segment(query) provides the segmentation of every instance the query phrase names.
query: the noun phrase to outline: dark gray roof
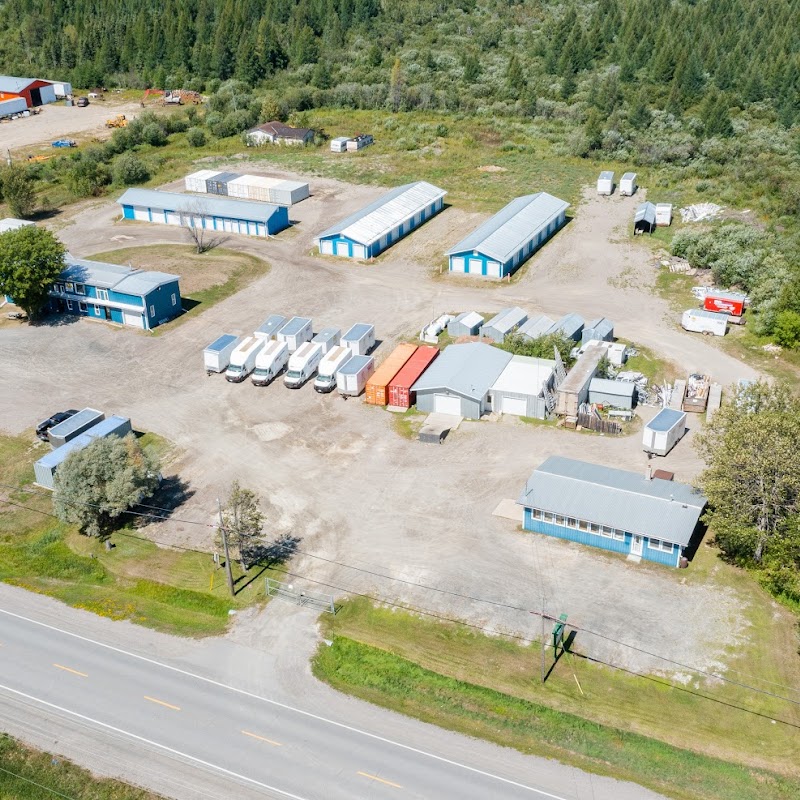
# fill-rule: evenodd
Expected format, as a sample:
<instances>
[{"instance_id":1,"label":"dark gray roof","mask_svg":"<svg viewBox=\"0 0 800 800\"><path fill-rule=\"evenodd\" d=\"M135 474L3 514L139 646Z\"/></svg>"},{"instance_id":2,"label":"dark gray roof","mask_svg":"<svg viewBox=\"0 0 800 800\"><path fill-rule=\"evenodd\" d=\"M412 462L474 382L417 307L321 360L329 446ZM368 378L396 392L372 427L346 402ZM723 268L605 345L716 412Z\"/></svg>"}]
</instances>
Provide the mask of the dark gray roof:
<instances>
[{"instance_id":1,"label":"dark gray roof","mask_svg":"<svg viewBox=\"0 0 800 800\"><path fill-rule=\"evenodd\" d=\"M178 275L153 271L145 271L119 265L76 258L66 253L65 260L66 267L61 275L61 279L82 283L101 288L110 289L117 292L138 296L145 296L160 286L179 281Z\"/></svg>"},{"instance_id":2,"label":"dark gray roof","mask_svg":"<svg viewBox=\"0 0 800 800\"><path fill-rule=\"evenodd\" d=\"M199 215L225 217L248 221L267 222L281 207L267 203L234 199L212 194L190 195L138 188L128 188L117 201L120 205L145 207Z\"/></svg>"},{"instance_id":3,"label":"dark gray roof","mask_svg":"<svg viewBox=\"0 0 800 800\"><path fill-rule=\"evenodd\" d=\"M686 419L686 412L668 408L664 408L645 426L653 431L664 432L671 430L677 424Z\"/></svg>"},{"instance_id":4,"label":"dark gray roof","mask_svg":"<svg viewBox=\"0 0 800 800\"><path fill-rule=\"evenodd\" d=\"M659 539L683 546L687 545L706 504L706 498L692 487L681 483L656 479L648 480L645 475L558 456L551 456L535 470L528 480L518 503L524 506L584 520Z\"/></svg>"},{"instance_id":5,"label":"dark gray roof","mask_svg":"<svg viewBox=\"0 0 800 800\"><path fill-rule=\"evenodd\" d=\"M512 354L486 344L476 342L448 346L415 383L411 390L415 392L446 390L471 399L482 400L512 358Z\"/></svg>"},{"instance_id":6,"label":"dark gray roof","mask_svg":"<svg viewBox=\"0 0 800 800\"><path fill-rule=\"evenodd\" d=\"M478 252L488 257L505 263L551 222L569 207L569 203L544 192L516 198L448 251L446 256L464 252Z\"/></svg>"}]
</instances>

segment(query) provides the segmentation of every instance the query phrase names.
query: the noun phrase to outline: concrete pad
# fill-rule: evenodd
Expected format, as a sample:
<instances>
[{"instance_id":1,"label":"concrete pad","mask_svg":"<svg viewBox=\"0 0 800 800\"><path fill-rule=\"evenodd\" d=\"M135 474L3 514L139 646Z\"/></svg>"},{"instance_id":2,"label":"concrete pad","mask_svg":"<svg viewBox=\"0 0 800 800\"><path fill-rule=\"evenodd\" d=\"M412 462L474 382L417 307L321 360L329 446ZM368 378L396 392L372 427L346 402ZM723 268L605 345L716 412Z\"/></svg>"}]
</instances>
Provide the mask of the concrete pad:
<instances>
[{"instance_id":1,"label":"concrete pad","mask_svg":"<svg viewBox=\"0 0 800 800\"><path fill-rule=\"evenodd\" d=\"M522 525L524 508L511 499L502 499L492 513L493 516L500 517L511 520Z\"/></svg>"}]
</instances>

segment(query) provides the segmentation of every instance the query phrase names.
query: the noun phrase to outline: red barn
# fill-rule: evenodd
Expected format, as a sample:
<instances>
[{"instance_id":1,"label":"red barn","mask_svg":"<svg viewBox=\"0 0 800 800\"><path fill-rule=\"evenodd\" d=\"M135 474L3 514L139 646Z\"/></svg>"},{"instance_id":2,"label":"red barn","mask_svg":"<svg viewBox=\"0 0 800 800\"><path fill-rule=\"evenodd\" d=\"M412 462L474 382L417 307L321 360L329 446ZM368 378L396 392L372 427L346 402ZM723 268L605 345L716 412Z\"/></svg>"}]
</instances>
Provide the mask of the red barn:
<instances>
[{"instance_id":1,"label":"red barn","mask_svg":"<svg viewBox=\"0 0 800 800\"><path fill-rule=\"evenodd\" d=\"M7 76L0 76L0 100L14 99L20 97L24 99L28 108L36 107L56 101L55 86L50 82L45 80Z\"/></svg>"}]
</instances>

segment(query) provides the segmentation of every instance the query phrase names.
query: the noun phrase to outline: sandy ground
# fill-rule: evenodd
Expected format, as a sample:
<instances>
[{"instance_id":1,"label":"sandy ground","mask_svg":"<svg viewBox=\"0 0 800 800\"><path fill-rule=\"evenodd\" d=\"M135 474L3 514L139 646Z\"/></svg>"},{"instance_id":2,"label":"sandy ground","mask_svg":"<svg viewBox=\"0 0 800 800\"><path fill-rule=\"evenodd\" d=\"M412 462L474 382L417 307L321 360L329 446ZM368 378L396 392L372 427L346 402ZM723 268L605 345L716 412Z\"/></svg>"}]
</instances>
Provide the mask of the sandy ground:
<instances>
[{"instance_id":1,"label":"sandy ground","mask_svg":"<svg viewBox=\"0 0 800 800\"><path fill-rule=\"evenodd\" d=\"M250 287L159 338L86 321L0 330L0 428L19 433L58 408L88 405L131 416L136 429L155 431L177 443L185 454L174 467L195 493L178 514L183 520L207 523L214 518L216 498L235 477L263 496L269 535L297 535L302 550L348 566L300 554L294 566L309 588L328 582L334 591L366 591L522 635L534 634L531 615L409 586L400 579L522 607L568 614L578 624L699 666L716 665L747 630L740 598L722 587L683 585L680 572L634 564L571 544L521 534L513 521L491 515L501 499L516 498L532 469L553 453L644 471L646 462L638 436L613 439L527 425L517 420L466 422L441 448L403 439L394 431L391 414L356 401L275 386L233 385L203 372L201 349L222 332L250 332L271 312L313 316L316 329L333 324L344 329L358 320L376 323L380 358L389 353L393 339L420 329L435 313L472 309L493 310L512 304L555 315L574 310L588 318L603 315L615 320L617 335L647 345L687 370L702 369L724 384L756 375L703 338L682 332L668 306L652 294L651 252L623 236L638 198L599 198L589 192L576 219L535 257L518 283L500 285L431 276L445 249L472 228L480 217L449 208L370 266L312 254L313 235L382 192L315 178L312 198L290 210L297 226L269 241L232 236L225 246L265 257L274 269ZM120 221L117 205L93 200L58 221L59 234L75 255L86 256L112 247L186 241L181 229ZM209 546L208 528L172 520L149 528L154 539L203 547ZM602 640L581 643L594 654L639 669L661 669L664 664ZM659 465L688 480L700 470L689 436Z\"/></svg>"},{"instance_id":2,"label":"sandy ground","mask_svg":"<svg viewBox=\"0 0 800 800\"><path fill-rule=\"evenodd\" d=\"M122 102L114 99L114 95L108 95L105 101L91 101L89 106L81 108L76 106L66 107L63 103L51 104L42 107L41 113L34 116L18 119L0 124L0 145L5 156L5 150L9 149L13 158L16 148L32 148L37 145L49 145L54 140L61 138L74 138L79 140L90 135L99 138L107 138L113 131L105 127L106 120L119 114L125 114L129 120L141 111L140 103Z\"/></svg>"}]
</instances>

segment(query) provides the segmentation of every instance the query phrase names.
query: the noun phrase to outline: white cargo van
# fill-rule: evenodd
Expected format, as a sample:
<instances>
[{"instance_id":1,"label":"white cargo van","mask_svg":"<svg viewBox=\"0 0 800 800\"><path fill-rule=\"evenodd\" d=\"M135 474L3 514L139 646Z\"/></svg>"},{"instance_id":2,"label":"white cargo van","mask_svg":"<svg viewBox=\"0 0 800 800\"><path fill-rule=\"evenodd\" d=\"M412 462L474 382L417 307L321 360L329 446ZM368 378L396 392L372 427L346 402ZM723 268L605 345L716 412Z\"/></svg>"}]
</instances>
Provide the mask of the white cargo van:
<instances>
[{"instance_id":1,"label":"white cargo van","mask_svg":"<svg viewBox=\"0 0 800 800\"><path fill-rule=\"evenodd\" d=\"M285 341L288 345L290 353L294 353L302 344L310 341L313 335L312 328L312 320L308 318L294 317L276 332L276 339L280 341Z\"/></svg>"},{"instance_id":2,"label":"white cargo van","mask_svg":"<svg viewBox=\"0 0 800 800\"><path fill-rule=\"evenodd\" d=\"M287 370L284 379L284 384L289 388L296 389L302 386L316 373L323 356L321 345L306 342L289 358Z\"/></svg>"},{"instance_id":3,"label":"white cargo van","mask_svg":"<svg viewBox=\"0 0 800 800\"><path fill-rule=\"evenodd\" d=\"M726 335L729 318L728 314L713 312L702 309L688 309L683 313L681 323L683 328L688 331L696 332L700 332L706 335L712 335L722 336Z\"/></svg>"},{"instance_id":4,"label":"white cargo van","mask_svg":"<svg viewBox=\"0 0 800 800\"><path fill-rule=\"evenodd\" d=\"M338 389L341 395L348 396L358 396L363 392L367 382L375 370L374 356L355 355L338 370L336 379Z\"/></svg>"},{"instance_id":5,"label":"white cargo van","mask_svg":"<svg viewBox=\"0 0 800 800\"><path fill-rule=\"evenodd\" d=\"M238 345L232 353L230 358L230 362L225 373L226 380L232 382L238 383L244 381L253 370L255 366L256 357L265 344L264 340L254 337L247 337Z\"/></svg>"},{"instance_id":6,"label":"white cargo van","mask_svg":"<svg viewBox=\"0 0 800 800\"><path fill-rule=\"evenodd\" d=\"M251 376L252 383L257 386L266 386L280 374L286 366L289 358L288 344L273 340L267 342L256 358L254 371Z\"/></svg>"},{"instance_id":7,"label":"white cargo van","mask_svg":"<svg viewBox=\"0 0 800 800\"><path fill-rule=\"evenodd\" d=\"M347 347L342 345L338 345L328 352L321 361L318 369L318 373L313 385L315 390L320 393L329 393L336 387L337 383L336 375L339 369L345 365L350 359L354 357L352 351Z\"/></svg>"},{"instance_id":8,"label":"white cargo van","mask_svg":"<svg viewBox=\"0 0 800 800\"><path fill-rule=\"evenodd\" d=\"M341 339L341 344L346 345L356 355L366 355L375 346L375 332L374 325L363 323L357 323L348 330Z\"/></svg>"}]
</instances>

